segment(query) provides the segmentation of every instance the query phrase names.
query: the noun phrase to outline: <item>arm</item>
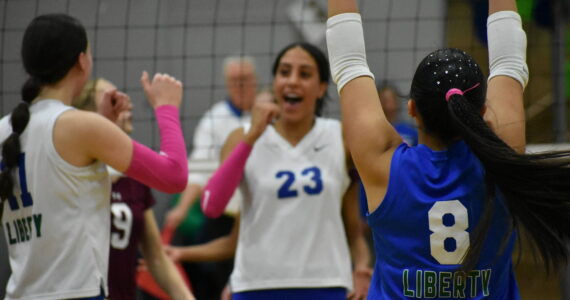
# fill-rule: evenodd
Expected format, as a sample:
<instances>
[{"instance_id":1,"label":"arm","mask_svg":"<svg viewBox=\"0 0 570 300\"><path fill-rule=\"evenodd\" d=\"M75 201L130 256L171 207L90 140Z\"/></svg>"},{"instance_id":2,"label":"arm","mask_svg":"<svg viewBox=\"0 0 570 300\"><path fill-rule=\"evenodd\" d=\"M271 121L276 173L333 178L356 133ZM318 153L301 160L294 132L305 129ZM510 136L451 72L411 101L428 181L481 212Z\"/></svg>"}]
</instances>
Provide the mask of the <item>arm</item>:
<instances>
[{"instance_id":1,"label":"arm","mask_svg":"<svg viewBox=\"0 0 570 300\"><path fill-rule=\"evenodd\" d=\"M144 214L145 223L144 230L140 243L140 247L146 262L153 277L158 283L163 290L167 292L171 299L194 299L174 265L172 261L167 257L162 247L159 233L153 213L151 209L147 209Z\"/></svg>"},{"instance_id":2,"label":"arm","mask_svg":"<svg viewBox=\"0 0 570 300\"><path fill-rule=\"evenodd\" d=\"M268 102L261 102L255 104L252 114L252 125L249 131L245 134L242 128L237 129L231 133L222 149L221 156L222 164L214 173L204 188L204 191L201 198L201 206L203 211L206 216L213 218L220 216L223 212L240 182L242 177L246 162L252 150L254 144L264 131L267 126L278 112L278 105Z\"/></svg>"},{"instance_id":3,"label":"arm","mask_svg":"<svg viewBox=\"0 0 570 300\"><path fill-rule=\"evenodd\" d=\"M198 165L204 162L214 161L216 165L219 161L219 154L214 149L221 146L219 141L215 141L214 121L212 119L212 110L205 113L200 120L194 132L193 145L193 149L189 157L189 166L188 183L186 188L180 196L178 203L167 213L164 225L173 228L177 228L180 223L184 220L189 210L200 196L211 172L207 172L198 168Z\"/></svg>"},{"instance_id":4,"label":"arm","mask_svg":"<svg viewBox=\"0 0 570 300\"><path fill-rule=\"evenodd\" d=\"M359 14L345 14L358 12L355 1L351 0L329 0L329 19L327 23L327 43L333 78L337 84L341 100L342 121L346 142L353 156L355 164L364 183L369 196L369 207L372 212L379 205L387 187L389 171L389 161L394 150L402 141L400 137L385 116L381 106L375 84L366 62L362 27Z\"/></svg>"},{"instance_id":5,"label":"arm","mask_svg":"<svg viewBox=\"0 0 570 300\"><path fill-rule=\"evenodd\" d=\"M179 200L176 206L169 210L166 216L165 222L165 226L173 228L177 228L186 216L189 210L202 192L202 186L198 184L189 183L186 188L180 196Z\"/></svg>"},{"instance_id":6,"label":"arm","mask_svg":"<svg viewBox=\"0 0 570 300\"><path fill-rule=\"evenodd\" d=\"M344 196L343 201L342 214L346 230L347 239L349 244L353 266L353 272L354 290L349 296L350 299L366 299L372 274L370 266L371 261L369 248L363 236L363 225L359 216L358 197L358 185L356 181L353 181Z\"/></svg>"},{"instance_id":7,"label":"arm","mask_svg":"<svg viewBox=\"0 0 570 300\"><path fill-rule=\"evenodd\" d=\"M165 192L179 192L186 186L187 171L186 152L178 114L178 107L181 101L182 89L181 83L167 75L156 75L151 84L145 72L142 81L150 102L155 109L161 136L161 150L162 154L158 154L146 147L131 140L129 136L110 121L95 113L80 111L67 111L60 116L55 124L53 141L57 151L66 161L77 166L86 166L97 160L101 160L115 169L145 184Z\"/></svg>"},{"instance_id":8,"label":"arm","mask_svg":"<svg viewBox=\"0 0 570 300\"><path fill-rule=\"evenodd\" d=\"M488 40L490 71L487 94L487 109L484 117L499 137L518 152L523 153L526 144L525 135L525 118L523 98L524 87L528 79L528 69L526 65L526 35L522 29L520 17L516 14L517 8L514 0L489 0Z\"/></svg>"},{"instance_id":9,"label":"arm","mask_svg":"<svg viewBox=\"0 0 570 300\"><path fill-rule=\"evenodd\" d=\"M173 261L196 262L209 262L226 260L234 257L239 234L239 215L235 220L230 234L213 240L207 243L199 245L183 247L167 247L167 253Z\"/></svg>"}]
</instances>

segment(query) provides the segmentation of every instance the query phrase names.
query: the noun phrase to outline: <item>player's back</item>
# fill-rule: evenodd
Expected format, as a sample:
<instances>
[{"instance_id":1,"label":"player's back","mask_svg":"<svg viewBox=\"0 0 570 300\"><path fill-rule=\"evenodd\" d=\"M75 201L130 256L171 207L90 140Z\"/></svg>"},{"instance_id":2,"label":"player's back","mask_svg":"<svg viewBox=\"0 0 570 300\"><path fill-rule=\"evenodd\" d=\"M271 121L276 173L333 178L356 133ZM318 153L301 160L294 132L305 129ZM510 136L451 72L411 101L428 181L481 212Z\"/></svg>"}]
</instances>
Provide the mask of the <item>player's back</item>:
<instances>
[{"instance_id":1,"label":"player's back","mask_svg":"<svg viewBox=\"0 0 570 300\"><path fill-rule=\"evenodd\" d=\"M96 295L105 286L108 256L109 230L109 204L110 184L105 165L99 161L84 167L77 167L68 163L58 154L53 142L53 129L58 117L71 108L56 100L42 100L30 106L30 120L20 138L22 152L19 157L18 166L13 174L14 180L14 196L4 202L2 222L9 250L10 262L13 271L7 286L7 299L51 299L76 298ZM9 115L0 121L0 140L4 140L12 131Z\"/></svg>"},{"instance_id":2,"label":"player's back","mask_svg":"<svg viewBox=\"0 0 570 300\"><path fill-rule=\"evenodd\" d=\"M386 196L378 209L368 216L368 221L373 230L377 259L369 299L404 299L408 298L455 299L519 299L518 292L512 270L511 256L514 238L514 233L503 244L503 238L509 227L509 216L501 200L495 200L493 216L478 263L465 277L460 270L462 260L472 242L471 234L481 218L485 193L484 170L481 164L463 141L453 143L446 151L434 151L423 144L413 148L403 144L394 152L391 165L389 185Z\"/></svg>"}]
</instances>

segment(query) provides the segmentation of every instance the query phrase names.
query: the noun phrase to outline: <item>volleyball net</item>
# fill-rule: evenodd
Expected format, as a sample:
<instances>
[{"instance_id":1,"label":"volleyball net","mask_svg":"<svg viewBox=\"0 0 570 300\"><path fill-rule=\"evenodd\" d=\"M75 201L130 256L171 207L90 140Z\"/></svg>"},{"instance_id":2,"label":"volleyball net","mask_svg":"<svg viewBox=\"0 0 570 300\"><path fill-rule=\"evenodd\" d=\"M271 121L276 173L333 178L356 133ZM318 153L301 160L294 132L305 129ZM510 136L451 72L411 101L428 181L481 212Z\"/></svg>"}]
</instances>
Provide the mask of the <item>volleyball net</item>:
<instances>
[{"instance_id":1,"label":"volleyball net","mask_svg":"<svg viewBox=\"0 0 570 300\"><path fill-rule=\"evenodd\" d=\"M87 29L94 57L93 77L104 77L130 95L134 102L134 139L157 148L158 136L151 108L146 102L139 81L141 71L169 73L182 81L185 87L184 102L181 112L185 135L190 149L194 129L204 111L227 96L222 69L223 60L230 55L248 55L254 57L257 71L258 91L271 86L270 68L277 51L293 41L308 41L324 49L324 24L326 20L326 0L33 0L0 0L0 113L8 114L20 99L19 91L25 77L19 55L23 31L32 18L39 14L58 12L68 13L80 19ZM470 53L486 68L487 57L485 43L486 1L472 0L360 0L359 4L364 21L368 61L377 78L396 87L405 102L415 67L426 54L440 47L458 47ZM532 78L526 92L529 142L548 143L554 141L553 100L557 95L553 81L557 78L567 79L568 63L556 62L553 56L556 39L552 3L557 1L525 0L518 3L528 37L528 62ZM339 117L336 92L331 86L325 116ZM569 93L557 96L565 103ZM566 49L562 56L570 62Z\"/></svg>"}]
</instances>

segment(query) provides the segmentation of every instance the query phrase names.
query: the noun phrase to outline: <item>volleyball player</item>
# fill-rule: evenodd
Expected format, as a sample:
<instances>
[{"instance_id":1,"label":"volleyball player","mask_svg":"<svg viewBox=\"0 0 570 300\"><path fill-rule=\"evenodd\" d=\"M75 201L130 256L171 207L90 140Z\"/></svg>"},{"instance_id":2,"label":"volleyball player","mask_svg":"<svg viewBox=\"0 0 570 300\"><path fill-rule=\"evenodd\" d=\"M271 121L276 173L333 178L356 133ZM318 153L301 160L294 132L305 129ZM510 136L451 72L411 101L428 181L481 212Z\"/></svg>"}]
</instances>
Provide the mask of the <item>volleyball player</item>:
<instances>
[{"instance_id":1,"label":"volleyball player","mask_svg":"<svg viewBox=\"0 0 570 300\"><path fill-rule=\"evenodd\" d=\"M240 208L240 225L234 269L230 281L234 299L347 299L347 290L352 290L351 265L351 253L359 286L353 296L356 300L364 297L370 279L360 275L367 272L369 255L359 229L358 208L354 183L349 190L348 156L343 143L341 128L339 121L319 117L327 87L330 73L327 59L319 49L307 43L294 43L284 48L278 55L273 66L273 90L277 103L265 102L256 103L253 110L251 127L246 130L240 128L230 135L222 151L223 162L205 187L201 202L204 213L211 218L220 215L241 180L245 197Z\"/></svg>"},{"instance_id":2,"label":"volleyball player","mask_svg":"<svg viewBox=\"0 0 570 300\"><path fill-rule=\"evenodd\" d=\"M166 255L163 249L157 224L152 208L155 201L150 189L143 184L111 169L110 173L112 181L111 196L111 234L108 277L109 293L109 298L115 300L136 299L136 284L137 250L141 248L143 257L149 270L164 291L173 299L194 299L171 260ZM100 109L110 102L116 101L121 97L126 97L130 104L130 98L125 94L117 90L114 84L102 78L88 81L80 97L73 102L73 107L99 112L112 121L127 134L131 133L133 129L131 109L132 105L128 105L126 109L117 114L107 114L108 110Z\"/></svg>"},{"instance_id":3,"label":"volleyball player","mask_svg":"<svg viewBox=\"0 0 570 300\"><path fill-rule=\"evenodd\" d=\"M168 75L156 74L151 83L145 72L141 80L150 104L154 107L161 134L161 155L133 141L113 123L96 113L75 110L69 106L82 90L91 73L92 59L85 29L78 20L63 14L50 14L35 17L25 30L21 51L24 68L29 77L22 89L22 102L7 116L0 121L0 139L2 143L2 172L0 176L0 194L3 208L2 223L8 247L12 273L7 286L7 299L69 299L74 298L103 299L107 293L107 276L110 233L110 181L105 164L145 184L163 191L173 193L184 189L187 178L187 165L184 141L180 127L178 111L182 96L182 84ZM118 98L108 109L116 115L129 107L123 98Z\"/></svg>"},{"instance_id":4,"label":"volleyball player","mask_svg":"<svg viewBox=\"0 0 570 300\"><path fill-rule=\"evenodd\" d=\"M440 49L429 54L419 65L413 78L408 109L419 127L419 146L411 147L405 144L387 120L379 104L373 78L366 64L362 25L355 1L329 0L329 18L327 24L327 41L333 77L341 97L341 103L346 139L368 196L369 223L373 229L377 261L369 295L370 299L448 298L491 299L520 299L513 272L511 255L517 231L523 229L529 233L547 265L557 268L564 266L568 258L569 232L570 171L566 168L570 162L568 152L525 155L525 129L523 91L529 78L526 63L526 39L514 0L490 0L488 25L490 75L488 79L484 77L477 63L466 53L457 49Z\"/></svg>"}]
</instances>

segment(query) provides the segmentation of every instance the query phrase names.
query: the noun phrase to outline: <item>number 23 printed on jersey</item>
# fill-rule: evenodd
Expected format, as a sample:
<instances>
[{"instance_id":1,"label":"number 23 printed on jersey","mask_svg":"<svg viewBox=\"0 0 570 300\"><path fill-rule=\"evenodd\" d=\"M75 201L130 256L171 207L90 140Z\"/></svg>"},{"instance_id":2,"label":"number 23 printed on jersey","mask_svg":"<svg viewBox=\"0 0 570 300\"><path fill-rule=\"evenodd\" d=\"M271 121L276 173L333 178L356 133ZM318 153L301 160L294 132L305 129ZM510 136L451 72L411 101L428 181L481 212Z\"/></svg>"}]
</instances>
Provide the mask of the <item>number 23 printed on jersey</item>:
<instances>
[{"instance_id":1,"label":"number 23 printed on jersey","mask_svg":"<svg viewBox=\"0 0 570 300\"><path fill-rule=\"evenodd\" d=\"M309 178L310 183L302 185L302 190L308 195L317 195L321 193L323 189L323 182L321 174L321 170L317 166L313 166L304 169L299 173L296 174L295 172L288 170L282 170L277 172L275 176L276 179L284 179L280 187L277 192L277 199L283 199L297 197L299 194L299 189L293 187L298 178Z\"/></svg>"}]
</instances>

